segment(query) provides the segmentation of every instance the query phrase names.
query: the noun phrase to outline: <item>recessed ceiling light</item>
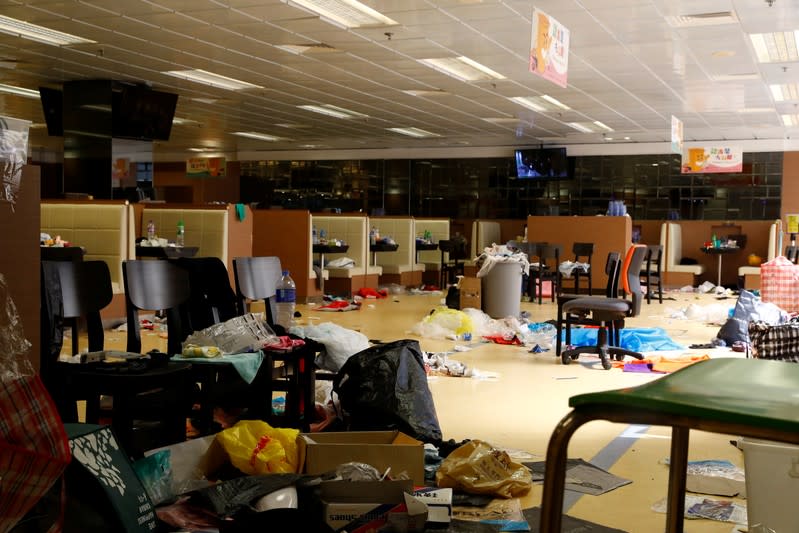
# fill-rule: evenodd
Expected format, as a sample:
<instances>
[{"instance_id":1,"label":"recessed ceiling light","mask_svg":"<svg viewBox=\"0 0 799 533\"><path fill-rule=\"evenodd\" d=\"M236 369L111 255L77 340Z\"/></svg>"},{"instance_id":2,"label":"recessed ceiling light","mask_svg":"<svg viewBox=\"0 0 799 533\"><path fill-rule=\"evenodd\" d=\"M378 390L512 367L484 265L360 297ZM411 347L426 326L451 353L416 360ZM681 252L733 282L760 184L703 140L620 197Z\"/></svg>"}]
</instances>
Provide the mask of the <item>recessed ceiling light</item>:
<instances>
[{"instance_id":1,"label":"recessed ceiling light","mask_svg":"<svg viewBox=\"0 0 799 533\"><path fill-rule=\"evenodd\" d=\"M434 89L432 90L403 90L404 93L413 96L421 97L438 96L450 95L449 92L438 89Z\"/></svg>"},{"instance_id":2,"label":"recessed ceiling light","mask_svg":"<svg viewBox=\"0 0 799 533\"><path fill-rule=\"evenodd\" d=\"M399 24L390 18L356 0L280 0L286 4L303 9L319 16L322 20L344 28L356 28L370 26L383 26Z\"/></svg>"},{"instance_id":3,"label":"recessed ceiling light","mask_svg":"<svg viewBox=\"0 0 799 533\"><path fill-rule=\"evenodd\" d=\"M541 99L545 100L562 109L566 110L570 110L571 108L553 97L545 94L541 96Z\"/></svg>"},{"instance_id":4,"label":"recessed ceiling light","mask_svg":"<svg viewBox=\"0 0 799 533\"><path fill-rule=\"evenodd\" d=\"M799 100L799 85L796 83L789 83L785 84L774 84L770 85L770 88L772 95L777 102L786 101Z\"/></svg>"},{"instance_id":5,"label":"recessed ceiling light","mask_svg":"<svg viewBox=\"0 0 799 533\"><path fill-rule=\"evenodd\" d=\"M257 132L232 132L232 135L259 140L273 142L277 141L286 140L285 138Z\"/></svg>"},{"instance_id":6,"label":"recessed ceiling light","mask_svg":"<svg viewBox=\"0 0 799 533\"><path fill-rule=\"evenodd\" d=\"M493 79L500 80L505 79L505 76L496 72L489 68L465 56L457 57L433 58L422 59L418 60L422 63L447 75L454 77L462 81L481 81Z\"/></svg>"},{"instance_id":7,"label":"recessed ceiling light","mask_svg":"<svg viewBox=\"0 0 799 533\"><path fill-rule=\"evenodd\" d=\"M769 33L750 34L749 36L759 62L791 62L799 60L799 51L797 51L797 41L799 41L799 30Z\"/></svg>"},{"instance_id":8,"label":"recessed ceiling light","mask_svg":"<svg viewBox=\"0 0 799 533\"><path fill-rule=\"evenodd\" d=\"M630 140L632 139L628 136L626 136L625 135L624 140Z\"/></svg>"},{"instance_id":9,"label":"recessed ceiling light","mask_svg":"<svg viewBox=\"0 0 799 533\"><path fill-rule=\"evenodd\" d=\"M39 99L40 97L39 91L24 88L5 84L0 84L0 92L12 94L20 96Z\"/></svg>"},{"instance_id":10,"label":"recessed ceiling light","mask_svg":"<svg viewBox=\"0 0 799 533\"><path fill-rule=\"evenodd\" d=\"M509 99L514 102L533 111L544 112L547 110L545 106L540 103L533 97L510 97Z\"/></svg>"},{"instance_id":11,"label":"recessed ceiling light","mask_svg":"<svg viewBox=\"0 0 799 533\"><path fill-rule=\"evenodd\" d=\"M46 44L61 46L96 43L94 41L70 34L54 30L5 16L0 15L0 32L32 40Z\"/></svg>"},{"instance_id":12,"label":"recessed ceiling light","mask_svg":"<svg viewBox=\"0 0 799 533\"><path fill-rule=\"evenodd\" d=\"M329 104L325 104L323 105L304 105L296 106L299 108L337 118L343 119L360 118L365 118L369 116L367 115Z\"/></svg>"},{"instance_id":13,"label":"recessed ceiling light","mask_svg":"<svg viewBox=\"0 0 799 533\"><path fill-rule=\"evenodd\" d=\"M782 114L781 116L784 126L799 126L799 114Z\"/></svg>"},{"instance_id":14,"label":"recessed ceiling light","mask_svg":"<svg viewBox=\"0 0 799 533\"><path fill-rule=\"evenodd\" d=\"M596 130L591 123L569 122L568 121L567 125L576 130L585 133L594 133Z\"/></svg>"},{"instance_id":15,"label":"recessed ceiling light","mask_svg":"<svg viewBox=\"0 0 799 533\"><path fill-rule=\"evenodd\" d=\"M233 91L249 89L258 89L263 87L243 81L213 73L200 69L188 70L165 71L164 74L178 78L208 85Z\"/></svg>"},{"instance_id":16,"label":"recessed ceiling light","mask_svg":"<svg viewBox=\"0 0 799 533\"><path fill-rule=\"evenodd\" d=\"M336 48L323 43L313 43L311 44L297 44L275 45L275 47L290 53L299 55L307 53L326 53L338 51Z\"/></svg>"},{"instance_id":17,"label":"recessed ceiling light","mask_svg":"<svg viewBox=\"0 0 799 533\"><path fill-rule=\"evenodd\" d=\"M411 127L403 128L397 127L392 128L385 128L390 131L417 138L423 138L440 137L440 135L435 133L430 132L419 128Z\"/></svg>"}]
</instances>

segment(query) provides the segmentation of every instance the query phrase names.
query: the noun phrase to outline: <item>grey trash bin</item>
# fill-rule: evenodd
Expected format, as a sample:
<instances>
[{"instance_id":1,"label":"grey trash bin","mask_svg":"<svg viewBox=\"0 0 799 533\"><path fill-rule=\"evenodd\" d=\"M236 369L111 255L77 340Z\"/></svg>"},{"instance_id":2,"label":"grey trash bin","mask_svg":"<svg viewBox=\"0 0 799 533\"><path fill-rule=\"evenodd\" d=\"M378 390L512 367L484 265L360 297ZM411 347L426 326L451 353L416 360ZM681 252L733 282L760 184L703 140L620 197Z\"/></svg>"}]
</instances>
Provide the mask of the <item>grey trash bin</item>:
<instances>
[{"instance_id":1,"label":"grey trash bin","mask_svg":"<svg viewBox=\"0 0 799 533\"><path fill-rule=\"evenodd\" d=\"M508 316L518 317L520 313L522 274L522 265L517 262L497 262L486 275L482 277L481 292L482 310L492 318L504 318Z\"/></svg>"}]
</instances>

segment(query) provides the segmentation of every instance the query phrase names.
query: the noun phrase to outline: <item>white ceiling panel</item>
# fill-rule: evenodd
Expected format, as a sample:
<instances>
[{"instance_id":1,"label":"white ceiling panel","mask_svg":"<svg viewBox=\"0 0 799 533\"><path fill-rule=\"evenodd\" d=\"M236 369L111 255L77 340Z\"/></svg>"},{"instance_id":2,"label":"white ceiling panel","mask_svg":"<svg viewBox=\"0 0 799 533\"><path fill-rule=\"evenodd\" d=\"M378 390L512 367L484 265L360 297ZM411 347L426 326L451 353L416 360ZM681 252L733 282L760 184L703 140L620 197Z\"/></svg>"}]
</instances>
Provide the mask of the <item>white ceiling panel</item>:
<instances>
[{"instance_id":1,"label":"white ceiling panel","mask_svg":"<svg viewBox=\"0 0 799 533\"><path fill-rule=\"evenodd\" d=\"M597 136L577 133L563 122L600 120L637 142L662 137L672 113L680 116L700 140L784 137L793 130L782 128L779 113L791 112L797 102L775 103L767 84L795 82L799 64L756 64L747 32L799 28L799 1L776 0L771 8L762 0L543 0L532 3L527 0L362 0L400 23L394 26L343 29L279 0L27 0L23 3L0 1L5 15L95 40L96 44L59 48L0 33L0 61L14 68L0 68L0 82L33 88L39 85L55 86L68 80L104 77L144 83L179 93L178 111L202 123L202 128L174 127L173 139L157 146L173 153L212 139L230 152L245 146L262 147L263 143L247 143L229 134L232 128L296 122L313 127L286 131L279 150L320 142L337 147L498 145L536 142L537 137L582 143ZM562 22L571 32L568 85L565 89L527 70L533 6ZM416 59L464 55L506 76L505 80L465 82L420 64ZM161 75L161 71L197 68L264 86L263 90L235 92ZM664 18L721 11L735 11L740 23L675 29ZM299 103L334 104L369 114L368 122L344 121L296 109ZM572 110L545 114L529 111L507 99L511 96L538 96L548 94L569 105ZM43 117L37 100L0 96L3 113L40 122ZM401 123L433 131L443 136L431 141L399 138L384 128ZM44 128L34 128L30 139L38 145L58 146L61 139L47 138ZM416 98L400 92L404 89L435 89L448 95ZM278 49L277 45L317 45L296 55ZM481 118L518 117L522 124L491 124ZM201 96L222 99L218 104L202 104L191 99Z\"/></svg>"}]
</instances>

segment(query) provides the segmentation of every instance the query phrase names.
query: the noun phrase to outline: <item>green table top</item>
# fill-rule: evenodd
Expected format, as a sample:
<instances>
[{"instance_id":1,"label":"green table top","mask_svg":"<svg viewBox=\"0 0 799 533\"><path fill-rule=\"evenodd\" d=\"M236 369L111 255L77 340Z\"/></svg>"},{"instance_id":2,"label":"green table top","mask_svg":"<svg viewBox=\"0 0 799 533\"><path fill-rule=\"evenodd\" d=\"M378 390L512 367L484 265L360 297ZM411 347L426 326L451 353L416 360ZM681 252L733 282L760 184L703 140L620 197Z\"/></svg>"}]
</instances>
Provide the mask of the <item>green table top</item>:
<instances>
[{"instance_id":1,"label":"green table top","mask_svg":"<svg viewBox=\"0 0 799 533\"><path fill-rule=\"evenodd\" d=\"M701 361L651 382L635 387L577 395L570 398L569 405L575 408L604 405L672 416L684 416L784 431L795 431L799 438L799 364L759 359L720 358Z\"/></svg>"}]
</instances>

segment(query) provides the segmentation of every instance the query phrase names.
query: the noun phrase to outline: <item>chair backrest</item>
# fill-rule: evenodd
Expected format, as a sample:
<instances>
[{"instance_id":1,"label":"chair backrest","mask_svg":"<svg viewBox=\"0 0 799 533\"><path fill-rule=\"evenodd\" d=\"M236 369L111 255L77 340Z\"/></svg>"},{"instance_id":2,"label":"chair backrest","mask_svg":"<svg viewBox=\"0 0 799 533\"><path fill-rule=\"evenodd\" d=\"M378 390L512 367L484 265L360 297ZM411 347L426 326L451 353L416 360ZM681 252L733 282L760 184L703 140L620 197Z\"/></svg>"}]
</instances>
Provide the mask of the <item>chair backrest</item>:
<instances>
[{"instance_id":1,"label":"chair backrest","mask_svg":"<svg viewBox=\"0 0 799 533\"><path fill-rule=\"evenodd\" d=\"M591 264L591 260L594 248L594 243L578 242L573 243L572 251L574 254L575 259L573 260L576 262L582 262L586 263ZM585 259L581 261L581 258L585 258Z\"/></svg>"},{"instance_id":2,"label":"chair backrest","mask_svg":"<svg viewBox=\"0 0 799 533\"><path fill-rule=\"evenodd\" d=\"M642 292L640 280L640 271L648 251L648 246L641 244L634 244L628 249L621 271L621 277L624 289L627 294L631 295L632 301L630 316L637 316L640 312L642 301Z\"/></svg>"},{"instance_id":3,"label":"chair backrest","mask_svg":"<svg viewBox=\"0 0 799 533\"><path fill-rule=\"evenodd\" d=\"M548 266L553 272L556 272L560 263L560 258L563 249L562 245L554 244L538 244L533 246L534 248L533 255L539 258L539 262L542 266L544 265Z\"/></svg>"},{"instance_id":4,"label":"chair backrest","mask_svg":"<svg viewBox=\"0 0 799 533\"><path fill-rule=\"evenodd\" d=\"M59 283L41 287L43 291L60 291L61 307L61 318L74 320L73 333L73 353L78 352L77 324L79 319L84 319L87 327L88 345L89 351L101 351L104 346L104 334L100 311L110 304L113 298L113 290L109 267L104 261L95 260L91 261L42 261L42 269L52 269Z\"/></svg>"},{"instance_id":5,"label":"chair backrest","mask_svg":"<svg viewBox=\"0 0 799 533\"><path fill-rule=\"evenodd\" d=\"M609 252L606 259L605 272L608 278L605 296L611 298L617 298L619 293L619 282L621 267L620 252Z\"/></svg>"},{"instance_id":6,"label":"chair backrest","mask_svg":"<svg viewBox=\"0 0 799 533\"><path fill-rule=\"evenodd\" d=\"M259 257L239 257L233 259L236 294L239 301L239 311L242 315L247 312L247 300L263 300L265 305L266 320L269 325L274 325L276 314L276 296L277 286L282 276L281 264L278 256L261 256Z\"/></svg>"},{"instance_id":7,"label":"chair backrest","mask_svg":"<svg viewBox=\"0 0 799 533\"><path fill-rule=\"evenodd\" d=\"M642 272L648 272L660 275L662 266L663 245L658 244L647 245L647 253L645 257L646 264Z\"/></svg>"},{"instance_id":8,"label":"chair backrest","mask_svg":"<svg viewBox=\"0 0 799 533\"><path fill-rule=\"evenodd\" d=\"M447 240L439 240L439 248L442 252L446 252L449 260L463 260L468 258L468 243L466 239L462 237L457 236Z\"/></svg>"},{"instance_id":9,"label":"chair backrest","mask_svg":"<svg viewBox=\"0 0 799 533\"><path fill-rule=\"evenodd\" d=\"M238 313L238 308L236 295L230 285L227 268L219 257L181 257L171 261L188 272L191 291L189 299L186 303L189 324L185 325L187 331L197 331L218 323L234 318Z\"/></svg>"},{"instance_id":10,"label":"chair backrest","mask_svg":"<svg viewBox=\"0 0 799 533\"><path fill-rule=\"evenodd\" d=\"M167 317L168 337L168 354L178 354L182 351L181 344L189 332L185 327L188 321L183 304L189 299L191 292L188 272L166 260L127 260L122 263L127 317L127 352L141 352L141 337L138 310L164 311Z\"/></svg>"}]
</instances>

